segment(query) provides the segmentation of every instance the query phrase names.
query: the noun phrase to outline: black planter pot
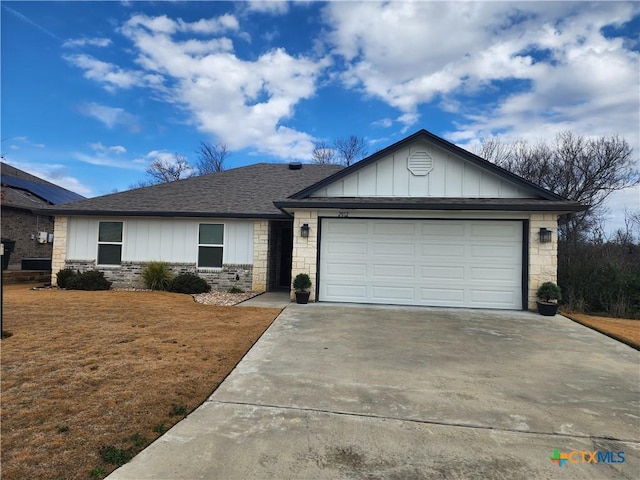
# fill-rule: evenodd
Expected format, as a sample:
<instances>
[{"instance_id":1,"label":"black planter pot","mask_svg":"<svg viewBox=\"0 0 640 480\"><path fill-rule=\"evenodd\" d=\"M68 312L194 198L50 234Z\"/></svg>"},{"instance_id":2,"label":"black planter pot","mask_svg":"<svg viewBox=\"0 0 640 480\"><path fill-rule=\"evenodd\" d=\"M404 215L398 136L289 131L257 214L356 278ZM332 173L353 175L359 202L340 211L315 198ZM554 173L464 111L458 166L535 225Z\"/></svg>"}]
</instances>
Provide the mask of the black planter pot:
<instances>
[{"instance_id":1,"label":"black planter pot","mask_svg":"<svg viewBox=\"0 0 640 480\"><path fill-rule=\"evenodd\" d=\"M296 291L295 294L296 298L296 302L299 304L307 304L310 296L310 292L304 292Z\"/></svg>"},{"instance_id":2,"label":"black planter pot","mask_svg":"<svg viewBox=\"0 0 640 480\"><path fill-rule=\"evenodd\" d=\"M555 316L558 310L558 303L553 303L543 302L537 301L538 312L544 316Z\"/></svg>"}]
</instances>

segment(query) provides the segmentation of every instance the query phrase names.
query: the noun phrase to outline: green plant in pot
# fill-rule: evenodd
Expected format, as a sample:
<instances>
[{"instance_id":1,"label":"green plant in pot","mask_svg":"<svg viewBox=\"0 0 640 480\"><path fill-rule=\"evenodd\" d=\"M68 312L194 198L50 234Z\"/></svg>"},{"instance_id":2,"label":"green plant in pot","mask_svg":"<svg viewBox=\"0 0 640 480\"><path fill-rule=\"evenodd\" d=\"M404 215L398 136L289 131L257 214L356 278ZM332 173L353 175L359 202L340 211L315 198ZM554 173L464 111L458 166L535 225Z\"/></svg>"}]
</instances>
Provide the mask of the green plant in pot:
<instances>
[{"instance_id":1,"label":"green plant in pot","mask_svg":"<svg viewBox=\"0 0 640 480\"><path fill-rule=\"evenodd\" d=\"M537 303L538 311L541 315L548 316L553 316L557 313L558 307L558 303L562 298L561 291L558 285L552 282L545 282L537 289L537 295L538 299Z\"/></svg>"},{"instance_id":2,"label":"green plant in pot","mask_svg":"<svg viewBox=\"0 0 640 480\"><path fill-rule=\"evenodd\" d=\"M307 304L309 299L310 293L311 281L309 275L305 273L299 273L295 278L293 282L293 287L295 291L296 301L299 304Z\"/></svg>"}]
</instances>

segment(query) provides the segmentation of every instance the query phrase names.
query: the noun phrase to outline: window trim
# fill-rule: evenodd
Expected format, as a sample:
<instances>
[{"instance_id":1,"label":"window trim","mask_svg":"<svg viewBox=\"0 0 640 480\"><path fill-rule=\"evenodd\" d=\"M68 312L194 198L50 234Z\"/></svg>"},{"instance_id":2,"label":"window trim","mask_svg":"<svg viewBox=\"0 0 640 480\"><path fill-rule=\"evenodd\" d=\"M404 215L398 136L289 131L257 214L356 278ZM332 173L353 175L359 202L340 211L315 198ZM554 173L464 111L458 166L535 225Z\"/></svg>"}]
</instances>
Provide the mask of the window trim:
<instances>
[{"instance_id":1,"label":"window trim","mask_svg":"<svg viewBox=\"0 0 640 480\"><path fill-rule=\"evenodd\" d=\"M99 220L97 227L97 239L96 262L96 266L111 268L118 267L122 266L122 261L123 249L125 233L125 222L120 220ZM121 238L120 242L100 241L100 223L120 223L122 227L121 228ZM120 262L116 264L99 264L100 250L100 245L118 245L121 247L120 256Z\"/></svg>"},{"instance_id":2,"label":"window trim","mask_svg":"<svg viewBox=\"0 0 640 480\"><path fill-rule=\"evenodd\" d=\"M201 271L220 271L223 269L224 263L225 246L226 224L223 222L198 222L197 236L196 265L197 269ZM200 243L200 229L201 225L221 225L223 229L222 240L222 244L204 244ZM222 254L221 265L220 267L202 266L200 264L200 247L217 247L222 248Z\"/></svg>"}]
</instances>

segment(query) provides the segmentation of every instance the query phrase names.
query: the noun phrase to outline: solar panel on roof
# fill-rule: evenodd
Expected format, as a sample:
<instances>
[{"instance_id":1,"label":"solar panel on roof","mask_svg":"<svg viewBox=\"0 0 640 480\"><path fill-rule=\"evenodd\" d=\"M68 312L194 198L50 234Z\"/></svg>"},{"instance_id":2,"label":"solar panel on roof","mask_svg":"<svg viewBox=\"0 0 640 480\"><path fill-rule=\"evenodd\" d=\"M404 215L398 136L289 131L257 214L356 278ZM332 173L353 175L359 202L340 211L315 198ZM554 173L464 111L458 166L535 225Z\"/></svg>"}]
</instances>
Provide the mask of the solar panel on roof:
<instances>
[{"instance_id":1,"label":"solar panel on roof","mask_svg":"<svg viewBox=\"0 0 640 480\"><path fill-rule=\"evenodd\" d=\"M64 203L84 199L81 195L75 193L57 186L37 183L27 180L11 176L7 176L3 175L1 179L1 183L8 186L25 190L42 199L55 205L56 204Z\"/></svg>"}]
</instances>

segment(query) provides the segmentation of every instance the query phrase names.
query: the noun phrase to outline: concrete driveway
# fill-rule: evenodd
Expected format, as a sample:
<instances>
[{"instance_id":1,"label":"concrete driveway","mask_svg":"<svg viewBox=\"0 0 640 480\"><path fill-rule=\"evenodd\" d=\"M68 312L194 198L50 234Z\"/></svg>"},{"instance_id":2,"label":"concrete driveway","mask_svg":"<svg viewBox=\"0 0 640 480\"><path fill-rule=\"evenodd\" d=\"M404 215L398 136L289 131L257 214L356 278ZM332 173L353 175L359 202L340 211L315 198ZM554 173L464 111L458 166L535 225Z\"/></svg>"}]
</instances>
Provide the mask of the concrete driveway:
<instances>
[{"instance_id":1,"label":"concrete driveway","mask_svg":"<svg viewBox=\"0 0 640 480\"><path fill-rule=\"evenodd\" d=\"M583 479L638 478L640 471L640 354L636 350L559 316L545 318L534 313L324 304L296 305L289 305L209 400L125 466L113 473L109 479L435 479L480 478L503 479ZM550 460L554 450L570 459L562 467Z\"/></svg>"}]
</instances>

